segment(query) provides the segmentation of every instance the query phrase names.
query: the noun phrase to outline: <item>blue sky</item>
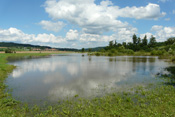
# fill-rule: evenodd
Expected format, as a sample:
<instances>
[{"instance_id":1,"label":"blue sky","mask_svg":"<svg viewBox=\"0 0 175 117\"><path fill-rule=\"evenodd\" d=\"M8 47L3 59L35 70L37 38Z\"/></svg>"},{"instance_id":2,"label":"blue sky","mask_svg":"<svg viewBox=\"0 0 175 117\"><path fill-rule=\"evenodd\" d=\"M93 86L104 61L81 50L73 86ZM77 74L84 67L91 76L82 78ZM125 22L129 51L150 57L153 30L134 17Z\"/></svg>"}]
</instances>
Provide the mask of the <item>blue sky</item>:
<instances>
[{"instance_id":1,"label":"blue sky","mask_svg":"<svg viewBox=\"0 0 175 117\"><path fill-rule=\"evenodd\" d=\"M0 0L0 42L10 42L27 43L37 45L45 45L55 47L77 48L88 47L106 46L110 40L116 40L117 42L121 42L125 41L128 42L132 41L132 36L134 33L142 38L146 34L148 38L152 35L156 36L157 41L164 41L170 37L175 37L175 0L85 0L87 1L81 0Z\"/></svg>"}]
</instances>

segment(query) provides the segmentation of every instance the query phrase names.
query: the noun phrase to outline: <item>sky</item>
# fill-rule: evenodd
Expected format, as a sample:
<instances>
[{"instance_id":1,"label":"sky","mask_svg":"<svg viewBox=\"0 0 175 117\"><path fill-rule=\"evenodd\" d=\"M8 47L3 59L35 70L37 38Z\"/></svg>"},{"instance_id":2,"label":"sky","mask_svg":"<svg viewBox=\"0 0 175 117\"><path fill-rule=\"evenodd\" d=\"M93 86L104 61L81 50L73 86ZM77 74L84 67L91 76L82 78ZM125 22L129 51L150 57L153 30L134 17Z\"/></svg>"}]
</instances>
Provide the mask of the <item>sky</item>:
<instances>
[{"instance_id":1,"label":"sky","mask_svg":"<svg viewBox=\"0 0 175 117\"><path fill-rule=\"evenodd\" d=\"M90 48L94 47L107 46L110 40L115 40L119 43L126 42L131 42L133 34L136 34L137 36L143 38L146 34L149 40L151 35L155 36L157 41L160 42L164 41L168 38L175 37L175 0L0 0L0 42L12 42L28 44L48 46L62 48Z\"/></svg>"}]
</instances>

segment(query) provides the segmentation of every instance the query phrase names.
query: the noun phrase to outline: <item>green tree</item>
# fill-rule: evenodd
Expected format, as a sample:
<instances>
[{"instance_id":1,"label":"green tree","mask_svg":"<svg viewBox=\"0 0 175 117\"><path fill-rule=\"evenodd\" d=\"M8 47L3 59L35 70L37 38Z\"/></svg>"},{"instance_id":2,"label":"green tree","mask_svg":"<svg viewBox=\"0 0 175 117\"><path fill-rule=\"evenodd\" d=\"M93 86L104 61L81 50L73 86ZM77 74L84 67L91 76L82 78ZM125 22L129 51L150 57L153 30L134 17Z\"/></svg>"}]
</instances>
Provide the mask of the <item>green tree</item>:
<instances>
[{"instance_id":1,"label":"green tree","mask_svg":"<svg viewBox=\"0 0 175 117\"><path fill-rule=\"evenodd\" d=\"M148 44L147 36L145 35L144 39L142 41L143 46L147 46Z\"/></svg>"},{"instance_id":2,"label":"green tree","mask_svg":"<svg viewBox=\"0 0 175 117\"><path fill-rule=\"evenodd\" d=\"M149 46L151 47L155 47L156 45L156 38L152 35L150 39Z\"/></svg>"},{"instance_id":3,"label":"green tree","mask_svg":"<svg viewBox=\"0 0 175 117\"><path fill-rule=\"evenodd\" d=\"M126 42L123 42L122 44L126 49L126 44L127 46Z\"/></svg>"},{"instance_id":4,"label":"green tree","mask_svg":"<svg viewBox=\"0 0 175 117\"><path fill-rule=\"evenodd\" d=\"M109 47L113 47L114 43L113 45L113 41L109 41Z\"/></svg>"},{"instance_id":5,"label":"green tree","mask_svg":"<svg viewBox=\"0 0 175 117\"><path fill-rule=\"evenodd\" d=\"M122 44L120 43L118 43L117 46L118 47L122 46Z\"/></svg>"},{"instance_id":6,"label":"green tree","mask_svg":"<svg viewBox=\"0 0 175 117\"><path fill-rule=\"evenodd\" d=\"M132 42L128 42L130 43L127 43L127 48L133 50L134 50L134 44Z\"/></svg>"},{"instance_id":7,"label":"green tree","mask_svg":"<svg viewBox=\"0 0 175 117\"><path fill-rule=\"evenodd\" d=\"M117 45L117 43L115 39L114 46L115 48Z\"/></svg>"},{"instance_id":8,"label":"green tree","mask_svg":"<svg viewBox=\"0 0 175 117\"><path fill-rule=\"evenodd\" d=\"M168 38L166 42L165 40L166 45L171 45L175 43L175 37L171 37L173 38Z\"/></svg>"},{"instance_id":9,"label":"green tree","mask_svg":"<svg viewBox=\"0 0 175 117\"><path fill-rule=\"evenodd\" d=\"M142 38L138 37L137 42L138 45L141 44L141 39Z\"/></svg>"},{"instance_id":10,"label":"green tree","mask_svg":"<svg viewBox=\"0 0 175 117\"><path fill-rule=\"evenodd\" d=\"M85 52L85 50L86 49L82 48L82 52Z\"/></svg>"},{"instance_id":11,"label":"green tree","mask_svg":"<svg viewBox=\"0 0 175 117\"><path fill-rule=\"evenodd\" d=\"M136 45L137 43L137 36L134 34L132 38L133 40L133 44Z\"/></svg>"}]
</instances>

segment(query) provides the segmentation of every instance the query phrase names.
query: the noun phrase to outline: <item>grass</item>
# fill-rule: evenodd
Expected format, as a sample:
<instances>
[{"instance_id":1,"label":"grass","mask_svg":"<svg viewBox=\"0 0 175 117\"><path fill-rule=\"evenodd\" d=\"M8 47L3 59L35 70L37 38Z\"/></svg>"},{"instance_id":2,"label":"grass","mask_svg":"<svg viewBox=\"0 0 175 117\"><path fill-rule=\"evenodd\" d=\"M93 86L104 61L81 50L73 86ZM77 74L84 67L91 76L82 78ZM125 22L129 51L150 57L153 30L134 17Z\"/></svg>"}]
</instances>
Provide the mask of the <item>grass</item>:
<instances>
[{"instance_id":1,"label":"grass","mask_svg":"<svg viewBox=\"0 0 175 117\"><path fill-rule=\"evenodd\" d=\"M99 97L89 100L76 97L75 96L76 100L66 100L57 104L54 106L48 106L44 109L37 106L33 107L31 111L31 115L40 116L92 116L98 116L102 117L107 116L174 116L175 114L175 104L174 100L175 96L175 92L174 87L170 86L158 86L152 90L147 90L143 87L139 87L131 93L123 93L119 94L115 93L109 94L103 97Z\"/></svg>"},{"instance_id":2,"label":"grass","mask_svg":"<svg viewBox=\"0 0 175 117\"><path fill-rule=\"evenodd\" d=\"M97 116L101 117L108 116L115 116L113 117L122 116L175 116L175 89L173 83L166 85L169 83L163 84L153 84L146 87L139 86L127 92L120 93L116 92L116 93L107 94L102 97L98 97L91 99L85 99L81 98L77 95L72 99L68 100L60 101L54 105L47 105L42 107L36 106L30 107L26 104L23 104L18 101L14 100L9 94L4 92L4 91L7 86L4 85L4 82L7 77L9 73L11 73L15 66L7 64L7 57L12 56L44 56L49 54L42 54L36 53L38 54L0 54L0 114L2 117L15 116L34 116L38 117L53 116L53 117L58 116Z\"/></svg>"}]
</instances>

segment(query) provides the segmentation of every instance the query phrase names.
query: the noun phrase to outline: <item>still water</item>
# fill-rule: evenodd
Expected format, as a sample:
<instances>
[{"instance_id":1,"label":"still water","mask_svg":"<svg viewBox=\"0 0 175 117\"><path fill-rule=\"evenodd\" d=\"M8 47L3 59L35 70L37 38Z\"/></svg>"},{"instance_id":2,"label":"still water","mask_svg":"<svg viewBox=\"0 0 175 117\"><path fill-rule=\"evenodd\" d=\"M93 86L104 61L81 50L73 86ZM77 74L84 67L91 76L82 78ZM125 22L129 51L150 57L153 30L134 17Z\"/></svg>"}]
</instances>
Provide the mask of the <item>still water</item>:
<instances>
[{"instance_id":1,"label":"still water","mask_svg":"<svg viewBox=\"0 0 175 117\"><path fill-rule=\"evenodd\" d=\"M60 54L58 55L53 55L48 57L27 59L20 59L14 58L8 63L17 66L17 67L9 76L6 81L9 89L14 89L10 92L14 98L23 102L34 103L41 103L45 101L52 102L56 102L59 100L64 99L78 95L81 97L87 97L98 96L102 95L107 92L114 90L120 91L126 88L130 88L141 84L145 85L146 84L158 82L160 80L155 78L156 74L163 71L163 68L170 66L170 63L166 62L163 60L158 59L158 57L140 56L120 56L112 57L98 56L100 57L83 55L79 54Z\"/></svg>"}]
</instances>

